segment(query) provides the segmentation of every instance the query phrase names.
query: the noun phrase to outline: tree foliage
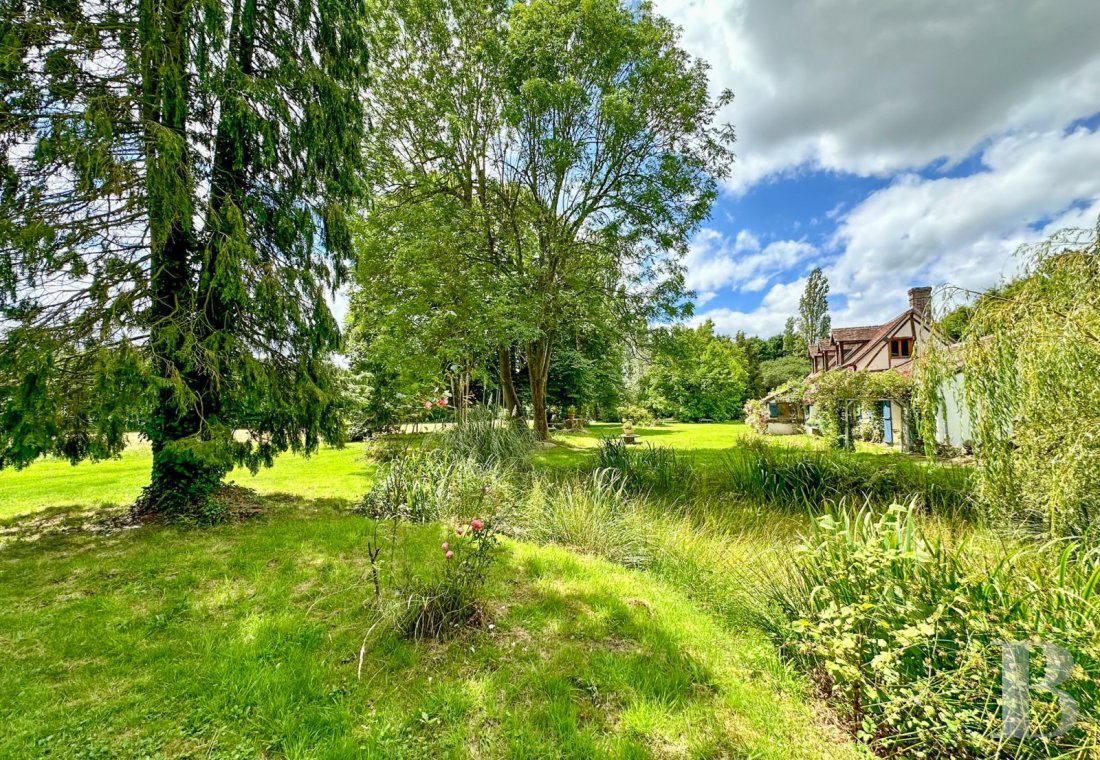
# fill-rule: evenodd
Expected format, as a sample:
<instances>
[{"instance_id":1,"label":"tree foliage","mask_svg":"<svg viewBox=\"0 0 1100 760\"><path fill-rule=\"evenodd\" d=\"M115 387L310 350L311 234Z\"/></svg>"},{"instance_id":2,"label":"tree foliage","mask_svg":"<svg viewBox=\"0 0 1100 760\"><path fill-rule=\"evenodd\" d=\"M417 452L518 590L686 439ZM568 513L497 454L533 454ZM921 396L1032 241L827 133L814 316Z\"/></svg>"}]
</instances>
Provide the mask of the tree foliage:
<instances>
[{"instance_id":1,"label":"tree foliage","mask_svg":"<svg viewBox=\"0 0 1100 760\"><path fill-rule=\"evenodd\" d=\"M922 418L928 442L949 387L947 380L962 371L966 406L970 409L979 471L979 494L991 511L1052 535L1083 532L1095 523L1100 507L1100 368L1100 229L1060 231L1042 243L1020 249L1026 273L1008 289L978 298L960 343L950 349L927 350L918 364Z\"/></svg>"},{"instance_id":2,"label":"tree foliage","mask_svg":"<svg viewBox=\"0 0 1100 760\"><path fill-rule=\"evenodd\" d=\"M370 111L376 127L368 144L378 195L359 250L367 272L359 281L382 281L397 300L421 307L415 325L445 314L462 329L485 327L478 350L488 357L518 348L525 361L536 428L545 438L550 366L558 337L612 324L624 335L641 333L649 321L681 315L684 291L680 259L693 232L710 211L719 178L729 169L731 130L712 123L727 98L709 99L705 66L678 48L678 31L646 4L630 8L614 0L534 0L524 3L472 6L453 1L438 3L389 3L379 8ZM460 292L420 279L417 267L400 266L387 258L393 252L406 261L434 259ZM473 314L459 308L469 303L479 306Z\"/></svg>"},{"instance_id":3,"label":"tree foliage","mask_svg":"<svg viewBox=\"0 0 1100 760\"><path fill-rule=\"evenodd\" d=\"M800 300L799 307L798 332L804 344L809 346L829 337L831 326L827 297L829 290L829 283L819 266L811 272Z\"/></svg>"},{"instance_id":4,"label":"tree foliage","mask_svg":"<svg viewBox=\"0 0 1100 760\"><path fill-rule=\"evenodd\" d=\"M311 450L322 435L339 442L341 434L337 388L326 355L338 345L339 331L325 304L325 292L340 282L350 250L347 209L363 192L361 147L365 126L362 103L367 49L360 3L355 0L298 0L261 4L248 0L55 2L7 2L2 11L0 159L0 317L6 326L0 348L0 465L23 466L45 452L77 460L117 454L134 423L153 443L154 465L148 505L170 511L205 508L210 492L235 462L258 466L286 448Z\"/></svg>"},{"instance_id":5,"label":"tree foliage","mask_svg":"<svg viewBox=\"0 0 1100 760\"><path fill-rule=\"evenodd\" d=\"M715 335L713 323L709 320L695 328L676 326L655 331L650 363L638 383L639 403L659 416L670 416L683 421L706 419L726 421L740 417L745 401L749 396L750 379L744 349L725 336Z\"/></svg>"},{"instance_id":6,"label":"tree foliage","mask_svg":"<svg viewBox=\"0 0 1100 760\"><path fill-rule=\"evenodd\" d=\"M804 355L791 355L764 361L760 363L760 379L762 392L766 393L791 381L797 381L806 377L811 371L810 361Z\"/></svg>"}]
</instances>

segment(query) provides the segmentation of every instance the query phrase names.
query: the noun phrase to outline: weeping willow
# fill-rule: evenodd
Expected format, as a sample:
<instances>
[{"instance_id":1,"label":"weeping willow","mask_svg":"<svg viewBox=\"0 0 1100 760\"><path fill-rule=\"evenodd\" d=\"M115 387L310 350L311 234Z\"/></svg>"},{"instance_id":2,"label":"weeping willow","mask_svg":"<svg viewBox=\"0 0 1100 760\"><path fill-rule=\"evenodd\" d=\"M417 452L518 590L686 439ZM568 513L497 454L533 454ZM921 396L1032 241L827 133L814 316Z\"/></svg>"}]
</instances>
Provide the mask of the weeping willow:
<instances>
[{"instance_id":1,"label":"weeping willow","mask_svg":"<svg viewBox=\"0 0 1100 760\"><path fill-rule=\"evenodd\" d=\"M346 212L363 195L367 29L361 0L10 0L0 13L0 466L25 466L44 453L79 459L109 457L125 446L127 431L140 431L153 443L154 463L146 504L156 511L205 513L211 493L234 463L259 467L283 449L313 449L321 437L340 440L340 400L328 355L339 346L339 330L324 300L339 285L352 255Z\"/></svg>"},{"instance_id":2,"label":"weeping willow","mask_svg":"<svg viewBox=\"0 0 1100 760\"><path fill-rule=\"evenodd\" d=\"M965 402L970 410L979 475L978 492L991 514L1034 531L1057 536L1085 533L1100 517L1100 243L1100 228L1065 230L1020 251L1025 273L1007 295L992 293L979 298L961 341L954 346L927 351L919 363L917 400L921 407L925 442L934 444L935 421L952 376L962 371Z\"/></svg>"}]
</instances>

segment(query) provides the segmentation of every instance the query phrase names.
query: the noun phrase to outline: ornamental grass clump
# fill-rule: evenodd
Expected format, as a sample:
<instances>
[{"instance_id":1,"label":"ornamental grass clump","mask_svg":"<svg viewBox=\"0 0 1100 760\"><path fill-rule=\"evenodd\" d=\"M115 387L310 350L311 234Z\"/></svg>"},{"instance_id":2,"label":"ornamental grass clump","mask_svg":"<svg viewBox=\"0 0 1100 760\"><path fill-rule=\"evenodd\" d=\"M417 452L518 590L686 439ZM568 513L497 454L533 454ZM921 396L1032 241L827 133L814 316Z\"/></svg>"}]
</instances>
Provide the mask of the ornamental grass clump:
<instances>
[{"instance_id":1,"label":"ornamental grass clump","mask_svg":"<svg viewBox=\"0 0 1100 760\"><path fill-rule=\"evenodd\" d=\"M376 480L356 510L378 520L394 518L420 523L457 518L473 509L492 516L496 520L505 520L514 509L519 497L518 490L509 470L495 463L483 464L469 458L459 458L438 449L411 449L407 453L381 465Z\"/></svg>"},{"instance_id":2,"label":"ornamental grass clump","mask_svg":"<svg viewBox=\"0 0 1100 760\"><path fill-rule=\"evenodd\" d=\"M843 451L809 450L792 446L771 445L761 440L743 440L726 458L722 482L726 489L749 500L786 508L818 512L830 505L844 504L859 505L866 503L883 506L899 501L915 501L928 512L947 517L969 517L973 508L972 470L965 466L921 461L902 456L879 456L867 459Z\"/></svg>"},{"instance_id":3,"label":"ornamental grass clump","mask_svg":"<svg viewBox=\"0 0 1100 760\"><path fill-rule=\"evenodd\" d=\"M539 542L560 544L578 551L598 555L625 566L637 567L645 564L648 556L647 523L636 500L627 490L619 473L606 469L593 472L588 477L558 481L537 479L533 481L524 505L520 534L525 538Z\"/></svg>"},{"instance_id":4,"label":"ornamental grass clump","mask_svg":"<svg viewBox=\"0 0 1100 760\"><path fill-rule=\"evenodd\" d=\"M474 408L468 411L466 419L433 436L433 441L438 448L454 458L469 458L482 465L495 465L516 469L528 468L530 457L537 445L537 440L533 431L525 426L520 427L508 421L497 419L490 410Z\"/></svg>"},{"instance_id":5,"label":"ornamental grass clump","mask_svg":"<svg viewBox=\"0 0 1100 760\"><path fill-rule=\"evenodd\" d=\"M1100 728L1095 721L1100 704L1100 553L1078 544L1033 546L1000 557L990 568L977 563L966 545L952 547L922 534L913 504L877 514L870 509L831 511L818 518L803 547L761 582L766 596L757 618L788 657L816 681L856 737L866 742L877 755L889 757L1018 758L1089 757L1100 748ZM1072 674L1059 686L1077 702L1079 719L1064 735L1043 739L1038 734L1053 732L1067 703L1040 689L1031 689L1028 738L1001 738L1002 641L1052 643L1067 650L1076 662ZM1032 684L1042 674L1042 649L1034 650Z\"/></svg>"},{"instance_id":6,"label":"ornamental grass clump","mask_svg":"<svg viewBox=\"0 0 1100 760\"><path fill-rule=\"evenodd\" d=\"M614 438L603 438L596 452L595 468L599 470L611 470L617 473L621 484L630 490L658 495L682 494L690 490L696 479L695 469L691 461L673 448L646 443L641 446L632 447Z\"/></svg>"}]
</instances>

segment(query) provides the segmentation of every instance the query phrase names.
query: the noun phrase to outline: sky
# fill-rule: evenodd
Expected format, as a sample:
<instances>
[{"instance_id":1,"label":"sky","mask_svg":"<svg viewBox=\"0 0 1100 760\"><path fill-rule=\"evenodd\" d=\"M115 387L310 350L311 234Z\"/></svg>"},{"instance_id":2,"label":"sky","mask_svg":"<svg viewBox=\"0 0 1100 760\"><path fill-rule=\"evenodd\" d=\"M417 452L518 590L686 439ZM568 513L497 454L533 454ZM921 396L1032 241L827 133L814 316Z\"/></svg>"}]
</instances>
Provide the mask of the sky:
<instances>
[{"instance_id":1,"label":"sky","mask_svg":"<svg viewBox=\"0 0 1100 760\"><path fill-rule=\"evenodd\" d=\"M949 285L978 291L1012 276L1021 266L1017 248L1064 227L1095 227L1100 210L1100 0L655 0L656 11L683 27L682 47L710 64L713 90L731 89L736 99L722 115L737 130L737 161L710 218L696 236L686 262L688 286L697 292L694 322L712 319L719 332L775 335L794 314L809 271L820 265L829 279L832 326L879 324L906 309L908 287Z\"/></svg>"}]
</instances>

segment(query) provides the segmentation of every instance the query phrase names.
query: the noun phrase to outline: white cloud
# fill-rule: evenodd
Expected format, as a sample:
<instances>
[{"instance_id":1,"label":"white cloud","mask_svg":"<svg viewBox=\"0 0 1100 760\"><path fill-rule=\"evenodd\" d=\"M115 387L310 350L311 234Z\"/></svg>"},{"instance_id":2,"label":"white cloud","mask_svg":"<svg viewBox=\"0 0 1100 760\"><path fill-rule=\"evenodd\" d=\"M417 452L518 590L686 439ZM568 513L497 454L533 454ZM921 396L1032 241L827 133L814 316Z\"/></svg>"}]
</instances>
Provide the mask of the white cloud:
<instances>
[{"instance_id":1,"label":"white cloud","mask_svg":"<svg viewBox=\"0 0 1100 760\"><path fill-rule=\"evenodd\" d=\"M868 196L839 218L831 264L825 270L833 296L841 296L847 305L832 312L833 326L877 324L906 309L908 287L946 284L978 290L1015 275L1021 262L1013 255L1020 245L1040 240L1065 227L1095 227L1100 209L1100 133L1081 129L1071 133L1049 132L1003 138L991 144L982 154L983 171L962 178L902 176L889 186ZM696 321L711 317L721 332L731 334L739 330L766 336L780 331L787 316L795 315L804 280L773 286L757 309L747 312L716 308L696 316Z\"/></svg>"},{"instance_id":2,"label":"white cloud","mask_svg":"<svg viewBox=\"0 0 1100 760\"><path fill-rule=\"evenodd\" d=\"M1100 49L1093 40L1100 25L1100 2L1092 0L924 0L914 3L849 0L657 0L657 10L684 27L684 48L711 63L714 89L730 87L737 97L724 116L737 127L739 160L728 188L738 193L758 183L816 168L891 178L891 184L859 201L837 203L822 219L837 226L824 251L798 239L764 245L746 229L731 238L709 229L698 237L687 260L689 286L707 294L706 303L722 291L767 292L759 309L712 308L695 319L713 318L720 331L774 334L796 310L802 281L783 283L781 278L805 273L813 261L825 261L835 303L833 325L876 323L904 309L909 286L948 283L970 288L984 288L1016 272L1015 248L1065 226L1095 226L1100 202L1100 132L1065 131L1073 121L1100 113ZM914 172L944 158L946 167L977 153L983 169L967 177L923 176ZM791 218L791 229L813 220Z\"/></svg>"},{"instance_id":3,"label":"white cloud","mask_svg":"<svg viewBox=\"0 0 1100 760\"><path fill-rule=\"evenodd\" d=\"M730 183L741 190L768 176L807 166L883 176L941 159L960 160L986 141L1014 133L1055 129L1100 110L1100 47L1095 44L1096 29L1100 29L1100 2L1093 0L922 0L918 2L867 2L863 0L657 0L657 10L684 27L684 48L711 63L713 86L732 89L737 97L724 116L737 127L739 160Z\"/></svg>"},{"instance_id":4,"label":"white cloud","mask_svg":"<svg viewBox=\"0 0 1100 760\"><path fill-rule=\"evenodd\" d=\"M775 284L763 298L760 307L750 312L739 311L726 308L715 308L695 315L689 323L694 327L708 319L715 323L716 331L721 334L732 335L741 330L747 334L768 337L782 332L787 318L797 312L798 302L805 285L805 278L788 283Z\"/></svg>"},{"instance_id":5,"label":"white cloud","mask_svg":"<svg viewBox=\"0 0 1100 760\"><path fill-rule=\"evenodd\" d=\"M742 230L732 239L717 230L705 228L695 237L685 261L687 286L713 298L715 291L725 288L750 292L760 291L777 275L792 268L817 251L813 246L803 241L786 240L773 242L762 248L759 240L751 231ZM697 304L705 303L699 298Z\"/></svg>"},{"instance_id":6,"label":"white cloud","mask_svg":"<svg viewBox=\"0 0 1100 760\"><path fill-rule=\"evenodd\" d=\"M1021 244L1041 239L1052 231L1068 226L1094 227L1100 206L1100 133L1081 129L1069 134L1054 132L1008 137L995 142L981 155L987 171L960 178L923 179L915 175L904 175L887 188L872 194L841 218L835 238L842 255L826 270L833 292L848 296L848 308L834 316L834 324L884 320L904 306L906 288L915 284L949 284L975 289L985 288L1015 273L1018 263L1012 254Z\"/></svg>"}]
</instances>

